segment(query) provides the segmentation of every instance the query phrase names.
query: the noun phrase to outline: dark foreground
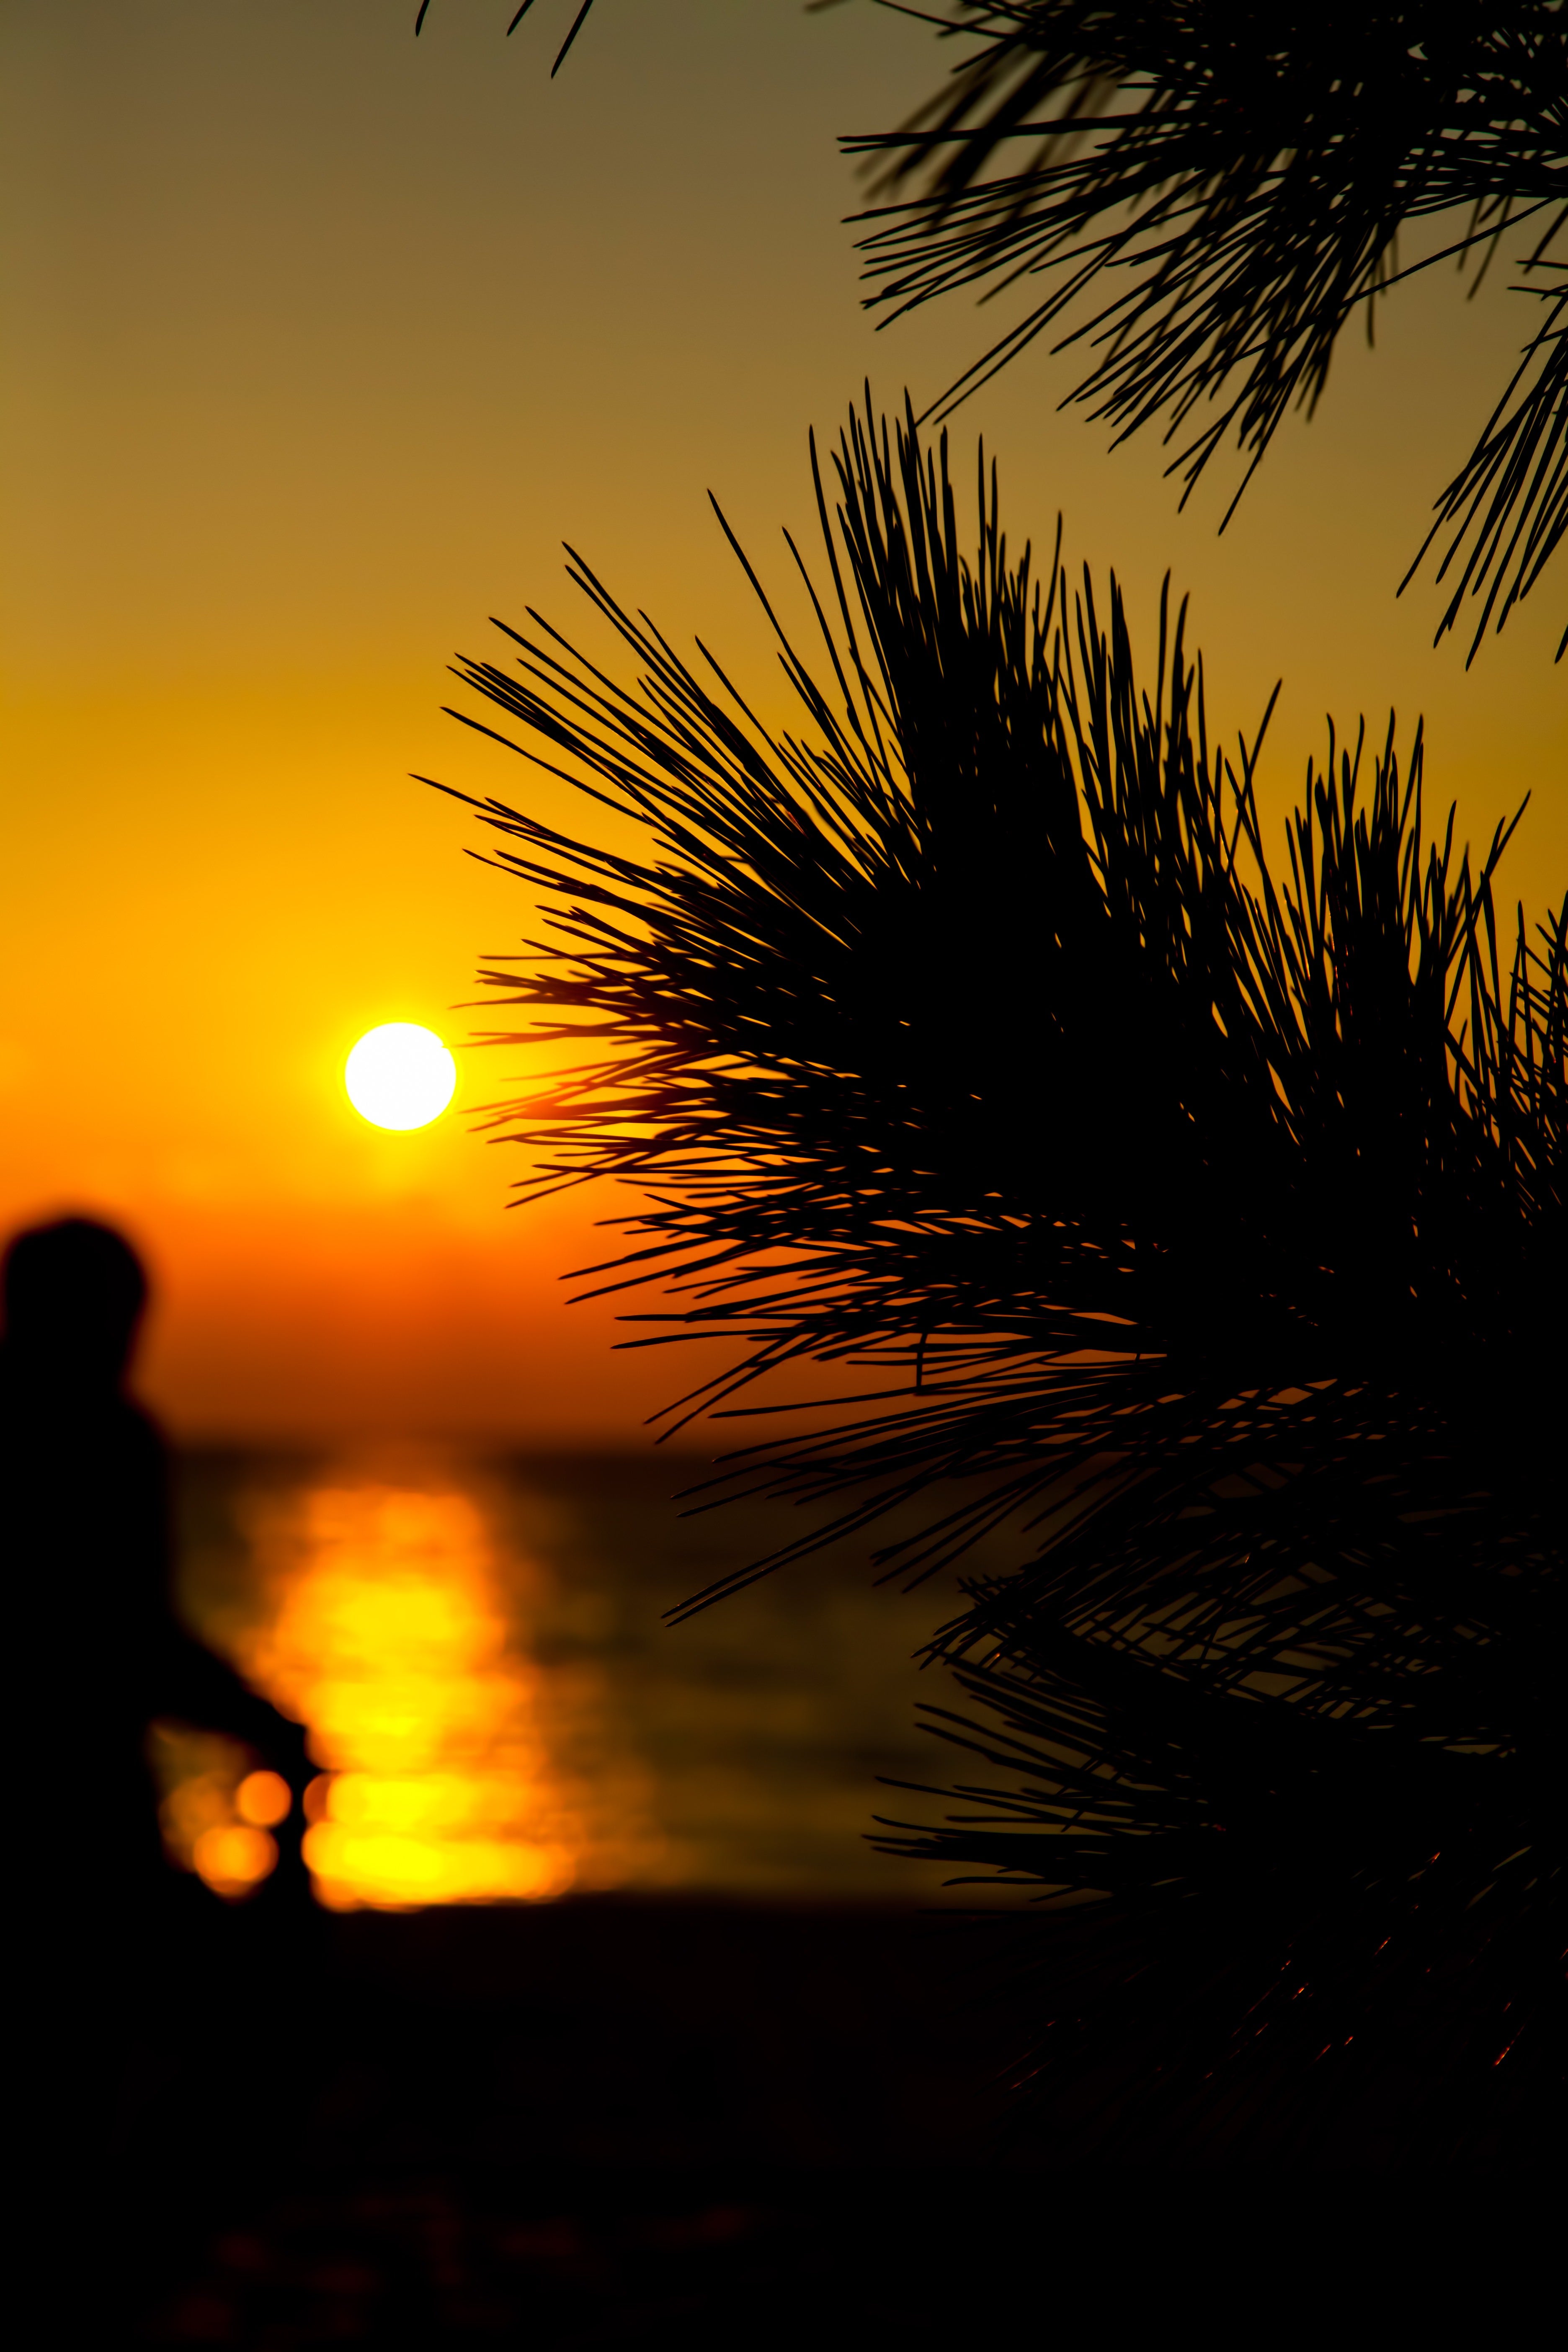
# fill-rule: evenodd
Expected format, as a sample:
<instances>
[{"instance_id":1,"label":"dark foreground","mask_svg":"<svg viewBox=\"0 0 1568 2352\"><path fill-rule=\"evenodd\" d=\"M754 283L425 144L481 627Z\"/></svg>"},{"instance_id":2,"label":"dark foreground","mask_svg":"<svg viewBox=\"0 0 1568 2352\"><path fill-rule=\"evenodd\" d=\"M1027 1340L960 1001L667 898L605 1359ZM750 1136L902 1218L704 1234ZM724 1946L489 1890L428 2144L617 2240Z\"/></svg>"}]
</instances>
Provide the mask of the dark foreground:
<instances>
[{"instance_id":1,"label":"dark foreground","mask_svg":"<svg viewBox=\"0 0 1568 2352\"><path fill-rule=\"evenodd\" d=\"M946 2338L942 2291L962 2242L966 2259L1026 2222L1028 2240L1069 2195L1075 2240L1104 2195L1103 2164L1256 2174L1257 2162L1401 2173L1424 2160L1393 2110L1352 2100L1311 2157L1271 2147L1268 2126L1282 2084L1259 2084L1235 2131L1105 2143L1099 2121L1148 2071L1141 2060L1051 2108L1022 2106L1005 2083L1039 1995L1019 2000L1017 1921L868 1911L800 1912L601 1898L529 1908L304 1917L268 1933L264 1913L228 1915L136 2060L115 2188L99 2213L76 2217L80 2274L67 2272L65 2305L108 2289L117 2315L88 2332L109 2343L289 2347L340 2344L594 2346ZM1500 2113L1458 2163L1540 2176L1543 2149Z\"/></svg>"},{"instance_id":2,"label":"dark foreground","mask_svg":"<svg viewBox=\"0 0 1568 2352\"><path fill-rule=\"evenodd\" d=\"M563 2346L729 2339L743 2313L746 2341L798 2340L804 2314L825 2294L874 2332L920 2326L924 2264L865 2263L877 2213L918 2221L923 2177L970 2175L1012 2161L999 2135L1003 2042L993 2003L975 1997L996 1981L997 1927L898 1913L799 1913L594 1900L531 1909L447 1911L321 1921L314 1996L292 2019L285 1989L258 1985L244 2014L205 2016L185 2048L162 2050L142 2095L135 2341L267 2347L348 2343Z\"/></svg>"}]
</instances>

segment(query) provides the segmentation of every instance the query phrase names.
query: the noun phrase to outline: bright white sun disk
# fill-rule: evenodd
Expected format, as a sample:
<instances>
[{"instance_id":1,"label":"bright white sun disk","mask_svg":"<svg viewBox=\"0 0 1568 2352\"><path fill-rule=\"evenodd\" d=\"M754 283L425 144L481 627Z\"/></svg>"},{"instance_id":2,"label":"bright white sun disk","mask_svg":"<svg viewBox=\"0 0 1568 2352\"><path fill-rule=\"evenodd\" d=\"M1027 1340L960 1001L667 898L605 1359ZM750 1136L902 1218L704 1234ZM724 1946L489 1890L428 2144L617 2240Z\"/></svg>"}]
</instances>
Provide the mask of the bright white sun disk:
<instances>
[{"instance_id":1,"label":"bright white sun disk","mask_svg":"<svg viewBox=\"0 0 1568 2352\"><path fill-rule=\"evenodd\" d=\"M385 1129L406 1130L428 1125L448 1106L456 1087L457 1070L453 1055L436 1034L417 1024L396 1023L380 1025L363 1036L349 1054L343 1078L351 1102L366 1120Z\"/></svg>"}]
</instances>

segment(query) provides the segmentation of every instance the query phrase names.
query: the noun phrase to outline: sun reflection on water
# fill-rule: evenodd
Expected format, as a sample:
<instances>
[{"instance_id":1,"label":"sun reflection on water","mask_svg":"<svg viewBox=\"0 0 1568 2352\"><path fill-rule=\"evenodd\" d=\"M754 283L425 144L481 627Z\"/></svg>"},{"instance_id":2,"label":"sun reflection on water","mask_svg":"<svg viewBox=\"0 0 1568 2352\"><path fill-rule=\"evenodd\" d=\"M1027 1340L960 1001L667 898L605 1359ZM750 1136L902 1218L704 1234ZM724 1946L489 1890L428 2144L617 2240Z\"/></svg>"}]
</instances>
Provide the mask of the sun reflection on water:
<instances>
[{"instance_id":1,"label":"sun reflection on water","mask_svg":"<svg viewBox=\"0 0 1568 2352\"><path fill-rule=\"evenodd\" d=\"M932 1593L876 1591L850 1546L671 1630L663 1612L781 1538L775 1507L737 1505L732 1520L682 1515L670 1505L668 1465L613 1456L542 1457L409 1445L331 1459L259 1451L187 1455L180 1487L180 1608L190 1626L308 1729L318 1770L299 1808L270 1820L280 1792L257 1772L263 1758L186 1726L156 1726L152 1747L170 1853L231 1900L288 1894L298 1832L321 1901L342 1910L534 1901L609 1890L751 1900L929 1903L936 1893L931 1865L875 1852L873 1815L890 1809L877 1784L920 1788L932 1777L931 1748L913 1722L914 1702L932 1691L910 1663L932 1624Z\"/></svg>"},{"instance_id":2,"label":"sun reflection on water","mask_svg":"<svg viewBox=\"0 0 1568 2352\"><path fill-rule=\"evenodd\" d=\"M581 1797L552 1759L549 1712L541 1668L516 1651L489 1530L472 1497L460 1492L369 1480L309 1486L252 1499L248 1534L271 1607L228 1641L246 1676L310 1729L311 1750L324 1772L308 1793L304 1853L320 1900L335 1910L552 1898L575 1885L604 1882L604 1856ZM637 1835L629 1817L621 1834Z\"/></svg>"}]
</instances>

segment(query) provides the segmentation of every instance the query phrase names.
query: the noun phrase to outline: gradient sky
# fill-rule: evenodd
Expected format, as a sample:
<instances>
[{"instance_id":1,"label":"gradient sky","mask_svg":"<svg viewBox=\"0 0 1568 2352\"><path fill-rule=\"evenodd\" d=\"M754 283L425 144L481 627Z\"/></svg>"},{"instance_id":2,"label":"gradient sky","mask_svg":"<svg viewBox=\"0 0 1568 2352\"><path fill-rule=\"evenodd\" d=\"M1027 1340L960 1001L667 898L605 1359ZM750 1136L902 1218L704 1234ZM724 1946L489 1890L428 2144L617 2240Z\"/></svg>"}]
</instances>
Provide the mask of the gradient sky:
<instances>
[{"instance_id":1,"label":"gradient sky","mask_svg":"<svg viewBox=\"0 0 1568 2352\"><path fill-rule=\"evenodd\" d=\"M991 321L953 304L877 334L859 305L837 131L893 125L941 69L929 30L858 0L823 16L792 0L603 0L557 81L547 69L575 0L543 0L510 43L501 0L437 0L417 46L405 0L0 0L4 783L0 1225L71 1204L119 1218L147 1249L161 1287L144 1384L181 1433L243 1437L398 1427L584 1439L626 1434L675 1384L668 1355L612 1357L606 1309L565 1307L558 1274L598 1253L586 1204L502 1213L510 1163L452 1116L414 1137L371 1131L342 1096L342 1058L372 1023L417 1019L460 1041L474 962L529 928L521 888L461 854L479 836L457 806L406 780L412 769L563 814L565 795L440 716L452 654L489 652L487 616L537 604L573 625L563 538L679 641L699 632L780 709L763 633L705 503L710 487L771 576L784 581L780 524L812 534L805 428L832 429L868 374L880 400L929 399L980 347ZM1229 475L1178 512L1153 440L1107 454L1103 429L1058 408L1073 363L1037 350L961 413L952 432L963 467L977 432L999 458L1009 533L1047 541L1062 509L1070 559L1118 567L1146 621L1166 566L1191 593L1215 719L1234 735L1284 677L1265 792L1282 816L1331 709L1343 727L1426 714L1429 791L1474 842L1532 793L1510 861L1511 890L1538 910L1568 875L1568 693L1550 657L1562 616L1559 579L1465 673L1462 644L1430 645L1441 601L1428 579L1393 601L1433 497L1474 440L1529 324L1502 268L1471 304L1447 272L1404 290L1381 314L1376 352L1347 345L1317 419L1290 421L1223 541L1215 535ZM507 1090L527 1056L462 1055L458 1110Z\"/></svg>"}]
</instances>

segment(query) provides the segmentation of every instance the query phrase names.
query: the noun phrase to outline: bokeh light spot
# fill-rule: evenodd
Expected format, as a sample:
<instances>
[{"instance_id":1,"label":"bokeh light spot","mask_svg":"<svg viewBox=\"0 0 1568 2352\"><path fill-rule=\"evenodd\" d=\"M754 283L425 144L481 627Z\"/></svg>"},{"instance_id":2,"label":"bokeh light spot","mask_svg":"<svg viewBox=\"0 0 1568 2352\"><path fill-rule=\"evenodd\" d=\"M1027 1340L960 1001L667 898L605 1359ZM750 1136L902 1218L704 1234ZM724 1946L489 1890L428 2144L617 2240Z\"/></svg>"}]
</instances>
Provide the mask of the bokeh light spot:
<instances>
[{"instance_id":1,"label":"bokeh light spot","mask_svg":"<svg viewBox=\"0 0 1568 2352\"><path fill-rule=\"evenodd\" d=\"M352 1104L368 1122L390 1130L408 1130L428 1125L447 1108L456 1089L457 1073L454 1056L437 1035L418 1024L396 1023L377 1026L361 1038L348 1055L344 1072L345 1087Z\"/></svg>"},{"instance_id":2,"label":"bokeh light spot","mask_svg":"<svg viewBox=\"0 0 1568 2352\"><path fill-rule=\"evenodd\" d=\"M236 1808L242 1822L263 1829L272 1829L286 1819L291 1808L292 1797L288 1782L277 1771L259 1769L248 1774L241 1782L236 1793Z\"/></svg>"},{"instance_id":3,"label":"bokeh light spot","mask_svg":"<svg viewBox=\"0 0 1568 2352\"><path fill-rule=\"evenodd\" d=\"M278 1864L278 1846L265 1829L240 1822L214 1827L203 1832L195 1841L193 1858L197 1874L216 1893L231 1897L249 1890L268 1876Z\"/></svg>"},{"instance_id":4,"label":"bokeh light spot","mask_svg":"<svg viewBox=\"0 0 1568 2352\"><path fill-rule=\"evenodd\" d=\"M165 1852L174 1866L198 1874L212 1890L228 1899L242 1899L275 1869L279 1852L263 1822L255 1817L282 1796L282 1811L269 1813L268 1820L284 1819L291 1801L287 1782L276 1773L256 1770L254 1752L227 1737L162 1718L149 1727L148 1759L162 1794L160 1819ZM243 1792L253 1791L247 1815Z\"/></svg>"}]
</instances>

